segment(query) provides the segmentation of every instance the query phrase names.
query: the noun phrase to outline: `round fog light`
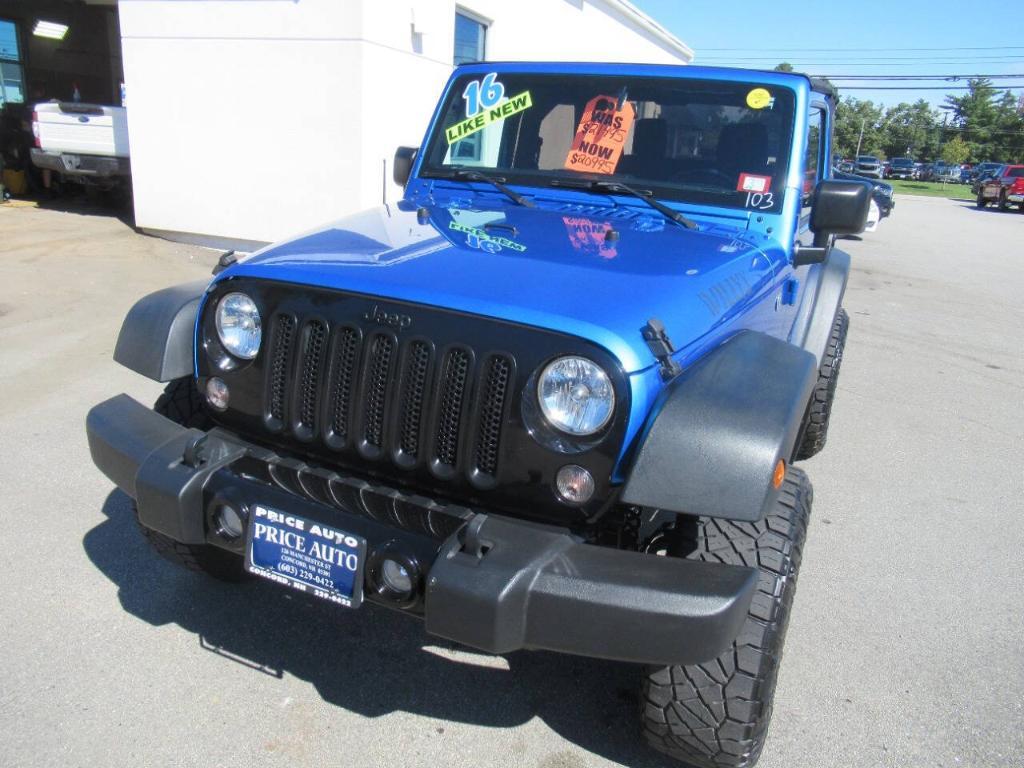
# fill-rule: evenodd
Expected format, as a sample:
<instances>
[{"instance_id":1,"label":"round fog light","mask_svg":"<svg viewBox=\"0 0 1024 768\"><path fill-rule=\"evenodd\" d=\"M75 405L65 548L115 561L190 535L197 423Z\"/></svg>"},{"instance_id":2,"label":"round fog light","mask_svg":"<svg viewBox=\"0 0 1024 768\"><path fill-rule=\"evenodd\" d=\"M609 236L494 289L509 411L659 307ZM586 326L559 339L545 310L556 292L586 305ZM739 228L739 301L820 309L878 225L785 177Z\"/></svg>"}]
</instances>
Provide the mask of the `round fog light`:
<instances>
[{"instance_id":1,"label":"round fog light","mask_svg":"<svg viewBox=\"0 0 1024 768\"><path fill-rule=\"evenodd\" d=\"M221 505L216 510L214 514L214 521L217 528L217 533L223 537L232 540L240 538L244 532L244 523L240 514L237 510L230 506L226 505Z\"/></svg>"},{"instance_id":2,"label":"round fog light","mask_svg":"<svg viewBox=\"0 0 1024 768\"><path fill-rule=\"evenodd\" d=\"M390 590L403 596L407 595L413 591L413 582L410 574L404 565L397 561L389 558L385 558L382 563L380 572L382 584Z\"/></svg>"},{"instance_id":3,"label":"round fog light","mask_svg":"<svg viewBox=\"0 0 1024 768\"><path fill-rule=\"evenodd\" d=\"M217 410L222 411L227 409L229 401L229 390L225 382L221 379L217 377L212 377L207 381L206 388L206 399L211 406Z\"/></svg>"},{"instance_id":4,"label":"round fog light","mask_svg":"<svg viewBox=\"0 0 1024 768\"><path fill-rule=\"evenodd\" d=\"M590 500L595 490L595 483L593 477L589 471L577 465L566 465L559 470L556 476L556 484L558 493L563 500L572 503L584 503Z\"/></svg>"}]
</instances>

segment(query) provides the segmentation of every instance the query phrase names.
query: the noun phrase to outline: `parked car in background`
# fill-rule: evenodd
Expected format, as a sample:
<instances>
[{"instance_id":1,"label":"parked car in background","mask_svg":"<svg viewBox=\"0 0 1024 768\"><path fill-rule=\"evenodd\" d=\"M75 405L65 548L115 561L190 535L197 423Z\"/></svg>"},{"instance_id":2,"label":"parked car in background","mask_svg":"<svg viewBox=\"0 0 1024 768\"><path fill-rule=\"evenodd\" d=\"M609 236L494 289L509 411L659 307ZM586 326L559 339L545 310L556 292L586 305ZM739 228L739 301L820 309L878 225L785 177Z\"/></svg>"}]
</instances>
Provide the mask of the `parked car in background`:
<instances>
[{"instance_id":1,"label":"parked car in background","mask_svg":"<svg viewBox=\"0 0 1024 768\"><path fill-rule=\"evenodd\" d=\"M988 174L989 177L997 170L1002 167L1002 163L990 162L983 162L974 165L970 170L970 180L972 185L984 174Z\"/></svg>"},{"instance_id":2,"label":"parked car in background","mask_svg":"<svg viewBox=\"0 0 1024 768\"><path fill-rule=\"evenodd\" d=\"M996 204L1001 211L1010 210L1010 205L1016 205L1019 212L1024 212L1024 165L1003 165L998 174L984 181L981 185L977 200L978 207L983 208L992 203Z\"/></svg>"},{"instance_id":3,"label":"parked car in background","mask_svg":"<svg viewBox=\"0 0 1024 768\"><path fill-rule=\"evenodd\" d=\"M937 161L933 166L933 180L944 182L955 182L959 181L960 171L959 165L955 165L949 164L943 161Z\"/></svg>"},{"instance_id":4,"label":"parked car in background","mask_svg":"<svg viewBox=\"0 0 1024 768\"><path fill-rule=\"evenodd\" d=\"M32 117L32 130L36 145L31 151L32 163L39 168L58 173L68 180L105 189L111 189L130 179L130 159L126 109L122 107L52 101L35 105Z\"/></svg>"},{"instance_id":5,"label":"parked car in background","mask_svg":"<svg viewBox=\"0 0 1024 768\"><path fill-rule=\"evenodd\" d=\"M970 181L972 173L972 169L969 167L961 168L958 179L958 183L968 185L966 184L970 184Z\"/></svg>"},{"instance_id":6,"label":"parked car in background","mask_svg":"<svg viewBox=\"0 0 1024 768\"><path fill-rule=\"evenodd\" d=\"M872 204L877 207L877 214L873 211L869 212L868 224L865 231L873 232L879 221L892 213L895 205L894 191L893 186L882 181L844 172L834 171L833 177L840 180L869 182L872 186Z\"/></svg>"},{"instance_id":7,"label":"parked car in background","mask_svg":"<svg viewBox=\"0 0 1024 768\"><path fill-rule=\"evenodd\" d=\"M836 170L845 173L852 173L855 166L854 162L847 160L843 160L836 166Z\"/></svg>"},{"instance_id":8,"label":"parked car in background","mask_svg":"<svg viewBox=\"0 0 1024 768\"><path fill-rule=\"evenodd\" d=\"M855 175L873 179L882 179L883 175L883 169L881 161L876 157L867 155L857 156L855 167L853 171Z\"/></svg>"},{"instance_id":9,"label":"parked car in background","mask_svg":"<svg viewBox=\"0 0 1024 768\"><path fill-rule=\"evenodd\" d=\"M979 195L983 184L988 180L998 175L1003 168L1003 164L998 164L984 163L988 167L975 174L971 183L971 191L975 196Z\"/></svg>"},{"instance_id":10,"label":"parked car in background","mask_svg":"<svg viewBox=\"0 0 1024 768\"><path fill-rule=\"evenodd\" d=\"M886 178L911 179L915 178L915 162L910 158L894 158L891 162L885 176Z\"/></svg>"},{"instance_id":11,"label":"parked car in background","mask_svg":"<svg viewBox=\"0 0 1024 768\"><path fill-rule=\"evenodd\" d=\"M924 163L919 170L918 179L924 181L930 181L934 179L934 163Z\"/></svg>"}]
</instances>

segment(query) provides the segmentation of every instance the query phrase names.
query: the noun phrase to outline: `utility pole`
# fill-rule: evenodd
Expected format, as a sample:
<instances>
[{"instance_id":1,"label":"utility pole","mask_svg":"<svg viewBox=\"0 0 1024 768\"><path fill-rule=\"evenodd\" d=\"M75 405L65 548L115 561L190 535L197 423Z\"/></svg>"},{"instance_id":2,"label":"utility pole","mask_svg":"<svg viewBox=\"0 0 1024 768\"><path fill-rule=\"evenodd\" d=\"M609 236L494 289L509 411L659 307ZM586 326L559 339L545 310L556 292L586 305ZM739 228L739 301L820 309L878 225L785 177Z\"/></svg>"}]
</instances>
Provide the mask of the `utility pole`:
<instances>
[{"instance_id":1,"label":"utility pole","mask_svg":"<svg viewBox=\"0 0 1024 768\"><path fill-rule=\"evenodd\" d=\"M866 118L862 118L862 124L860 130L858 141L857 148L854 159L855 163L860 154L860 152L864 130L866 122Z\"/></svg>"}]
</instances>

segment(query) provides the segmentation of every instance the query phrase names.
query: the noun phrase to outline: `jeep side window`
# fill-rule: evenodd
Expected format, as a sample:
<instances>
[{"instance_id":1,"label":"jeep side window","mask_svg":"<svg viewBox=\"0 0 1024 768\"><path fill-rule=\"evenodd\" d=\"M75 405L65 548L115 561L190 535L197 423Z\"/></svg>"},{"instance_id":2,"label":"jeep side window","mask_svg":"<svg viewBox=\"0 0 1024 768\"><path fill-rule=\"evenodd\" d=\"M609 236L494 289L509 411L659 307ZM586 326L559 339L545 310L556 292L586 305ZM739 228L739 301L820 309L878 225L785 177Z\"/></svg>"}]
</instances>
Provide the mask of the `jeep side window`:
<instances>
[{"instance_id":1,"label":"jeep side window","mask_svg":"<svg viewBox=\"0 0 1024 768\"><path fill-rule=\"evenodd\" d=\"M823 114L820 108L815 108L810 111L808 118L808 132L804 166L805 170L802 191L802 203L801 218L809 215L814 192L821 175L820 161L822 154L822 136Z\"/></svg>"}]
</instances>

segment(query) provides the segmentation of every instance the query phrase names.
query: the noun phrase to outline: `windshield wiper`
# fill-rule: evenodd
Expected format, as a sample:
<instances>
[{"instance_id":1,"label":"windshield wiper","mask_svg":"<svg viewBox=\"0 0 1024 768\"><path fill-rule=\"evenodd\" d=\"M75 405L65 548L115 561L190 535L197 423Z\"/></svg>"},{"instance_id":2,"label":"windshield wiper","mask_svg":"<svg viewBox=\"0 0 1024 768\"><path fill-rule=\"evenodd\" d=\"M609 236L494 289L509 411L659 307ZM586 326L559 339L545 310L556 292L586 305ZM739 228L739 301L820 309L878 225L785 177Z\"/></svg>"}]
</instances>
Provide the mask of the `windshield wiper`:
<instances>
[{"instance_id":1,"label":"windshield wiper","mask_svg":"<svg viewBox=\"0 0 1024 768\"><path fill-rule=\"evenodd\" d=\"M621 192L641 200L670 220L687 229L697 229L699 225L681 213L665 205L655 198L651 190L639 190L622 183L614 181L576 181L553 179L551 185L556 186L582 188L600 192Z\"/></svg>"},{"instance_id":2,"label":"windshield wiper","mask_svg":"<svg viewBox=\"0 0 1024 768\"><path fill-rule=\"evenodd\" d=\"M534 207L533 202L506 186L504 177L493 177L472 169L460 168L454 168L448 173L438 174L432 177L483 182L490 184L518 204L527 207Z\"/></svg>"}]
</instances>

